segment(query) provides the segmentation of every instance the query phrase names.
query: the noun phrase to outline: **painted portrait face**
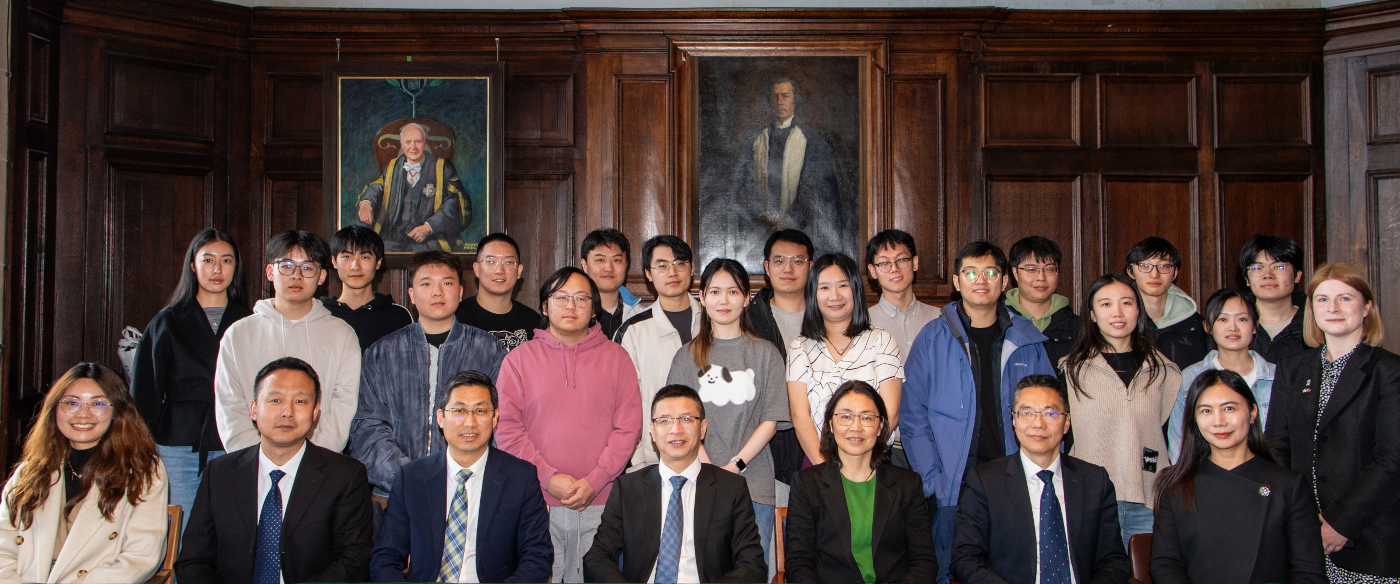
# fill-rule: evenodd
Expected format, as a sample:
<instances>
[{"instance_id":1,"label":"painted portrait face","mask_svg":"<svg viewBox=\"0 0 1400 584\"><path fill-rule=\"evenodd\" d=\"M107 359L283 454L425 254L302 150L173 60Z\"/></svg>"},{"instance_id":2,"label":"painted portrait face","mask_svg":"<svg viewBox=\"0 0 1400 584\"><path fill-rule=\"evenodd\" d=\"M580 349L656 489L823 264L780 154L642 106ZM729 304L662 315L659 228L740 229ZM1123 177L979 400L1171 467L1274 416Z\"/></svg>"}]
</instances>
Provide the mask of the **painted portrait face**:
<instances>
[{"instance_id":1,"label":"painted portrait face","mask_svg":"<svg viewBox=\"0 0 1400 584\"><path fill-rule=\"evenodd\" d=\"M402 151L409 162L418 163L423 159L424 150L426 146L426 137L421 129L415 125L410 125L401 131L400 138L400 143Z\"/></svg>"},{"instance_id":2,"label":"painted portrait face","mask_svg":"<svg viewBox=\"0 0 1400 584\"><path fill-rule=\"evenodd\" d=\"M795 112L796 98L796 91L791 82L774 83L770 88L770 92L769 99L774 117L780 120L785 120L793 116Z\"/></svg>"}]
</instances>

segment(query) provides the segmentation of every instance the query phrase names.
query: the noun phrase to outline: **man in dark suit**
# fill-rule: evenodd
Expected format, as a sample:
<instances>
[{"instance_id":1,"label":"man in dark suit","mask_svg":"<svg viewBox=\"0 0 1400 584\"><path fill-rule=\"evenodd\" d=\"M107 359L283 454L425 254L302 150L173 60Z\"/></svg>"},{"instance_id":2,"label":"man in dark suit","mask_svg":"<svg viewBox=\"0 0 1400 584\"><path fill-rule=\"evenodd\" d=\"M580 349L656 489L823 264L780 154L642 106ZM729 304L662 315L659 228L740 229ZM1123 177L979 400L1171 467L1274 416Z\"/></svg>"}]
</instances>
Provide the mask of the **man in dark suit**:
<instances>
[{"instance_id":1,"label":"man in dark suit","mask_svg":"<svg viewBox=\"0 0 1400 584\"><path fill-rule=\"evenodd\" d=\"M372 532L368 481L364 466L354 459L314 445L306 439L319 418L321 390L316 370L300 359L288 356L269 363L255 376L255 395L250 405L251 417L260 435L260 444L210 460L197 493L175 570L179 581L269 584L308 582L358 582L367 578Z\"/></svg>"},{"instance_id":2,"label":"man in dark suit","mask_svg":"<svg viewBox=\"0 0 1400 584\"><path fill-rule=\"evenodd\" d=\"M586 582L640 582L673 584L679 582L765 582L767 569L746 481L737 475L697 460L706 428L703 405L695 389L682 385L667 385L658 391L651 407L651 435L662 462L617 478L592 546L584 557L584 574Z\"/></svg>"},{"instance_id":3,"label":"man in dark suit","mask_svg":"<svg viewBox=\"0 0 1400 584\"><path fill-rule=\"evenodd\" d=\"M1018 453L980 465L967 475L960 499L953 544L951 572L962 584L1007 583L1071 584L1097 584L1120 583L1128 580L1130 568L1119 534L1116 494L1104 468L1059 453L1062 440L1069 430L1068 404L1058 380L1052 375L1030 375L1019 382L1013 393L1013 424L1020 448Z\"/></svg>"},{"instance_id":4,"label":"man in dark suit","mask_svg":"<svg viewBox=\"0 0 1400 584\"><path fill-rule=\"evenodd\" d=\"M534 465L490 446L497 420L498 396L490 377L476 370L454 374L435 398L435 418L448 446L446 450L405 464L395 481L371 559L371 580L378 582L545 582L551 579L554 551L549 531L548 512Z\"/></svg>"}]
</instances>

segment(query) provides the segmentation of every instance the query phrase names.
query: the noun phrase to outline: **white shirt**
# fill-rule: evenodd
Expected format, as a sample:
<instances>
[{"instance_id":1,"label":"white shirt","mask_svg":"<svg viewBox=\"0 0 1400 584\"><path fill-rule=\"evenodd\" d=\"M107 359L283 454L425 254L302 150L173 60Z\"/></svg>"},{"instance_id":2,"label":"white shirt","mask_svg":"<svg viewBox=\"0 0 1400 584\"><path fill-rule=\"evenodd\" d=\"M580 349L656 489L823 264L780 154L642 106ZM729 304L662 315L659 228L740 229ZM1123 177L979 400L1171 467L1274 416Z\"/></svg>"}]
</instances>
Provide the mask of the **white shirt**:
<instances>
[{"instance_id":1,"label":"white shirt","mask_svg":"<svg viewBox=\"0 0 1400 584\"><path fill-rule=\"evenodd\" d=\"M468 516L466 528L464 552L461 568L456 583L478 583L475 554L480 504L485 467L489 454L489 447L476 462L466 469L471 471L471 476L464 484L467 496ZM452 456L450 450L444 454L447 462L447 476L446 480L447 494L446 516L450 522L452 502L457 492L457 473L464 469Z\"/></svg>"},{"instance_id":2,"label":"white shirt","mask_svg":"<svg viewBox=\"0 0 1400 584\"><path fill-rule=\"evenodd\" d=\"M695 485L701 466L698 458L681 473L676 473L663 463L657 465L660 477L661 514L660 518L663 530L673 488L671 478L678 475L683 476L687 479L681 489L681 500L683 508L683 522L682 539L677 576L677 582L700 582L696 559L693 517L696 493ZM656 569L655 563L647 581L649 583L655 583Z\"/></svg>"},{"instance_id":3,"label":"white shirt","mask_svg":"<svg viewBox=\"0 0 1400 584\"><path fill-rule=\"evenodd\" d=\"M1251 361L1252 368L1249 374L1242 376L1247 386L1253 388L1259 377L1259 371L1260 367L1254 365L1252 358ZM1222 365L1219 359L1219 354L1218 351L1212 359L1214 369L1222 371L1228 369Z\"/></svg>"},{"instance_id":4,"label":"white shirt","mask_svg":"<svg viewBox=\"0 0 1400 584\"><path fill-rule=\"evenodd\" d=\"M1040 502L1045 483L1036 474L1042 470L1049 470L1053 472L1052 482L1059 505L1063 523L1067 529L1066 505L1064 499L1064 489L1061 456L1057 454L1055 459L1048 468L1043 468L1031 460L1023 451L1018 451L1021 463L1026 477L1035 534L1037 543L1036 550L1036 583L1040 582L1039 544L1040 528ZM1072 584L1076 582L1073 569L1072 545L1068 545L1069 537L1067 530L1065 536L1068 548L1066 551L1071 569L1070 580Z\"/></svg>"},{"instance_id":5,"label":"white shirt","mask_svg":"<svg viewBox=\"0 0 1400 584\"><path fill-rule=\"evenodd\" d=\"M265 500L272 486L270 474L273 470L280 470L286 474L277 482L282 502L282 515L285 515L300 464L306 451L306 442L302 441L301 449L283 464L279 466L272 462L259 446L259 470L256 517L261 518L261 514ZM279 572L279 580L285 584L285 580Z\"/></svg>"}]
</instances>

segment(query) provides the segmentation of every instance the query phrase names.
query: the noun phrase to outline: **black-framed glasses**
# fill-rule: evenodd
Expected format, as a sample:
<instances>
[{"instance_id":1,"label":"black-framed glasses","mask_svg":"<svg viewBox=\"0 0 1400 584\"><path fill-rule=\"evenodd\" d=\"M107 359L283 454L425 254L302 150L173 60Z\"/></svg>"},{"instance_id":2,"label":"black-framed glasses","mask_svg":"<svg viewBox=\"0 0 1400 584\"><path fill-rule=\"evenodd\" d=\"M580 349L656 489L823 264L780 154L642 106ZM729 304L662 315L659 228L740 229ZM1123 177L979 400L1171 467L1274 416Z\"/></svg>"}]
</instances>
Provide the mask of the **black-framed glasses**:
<instances>
[{"instance_id":1,"label":"black-framed glasses","mask_svg":"<svg viewBox=\"0 0 1400 584\"><path fill-rule=\"evenodd\" d=\"M1033 421L1035 417L1039 416L1048 422L1058 422L1066 413L1056 410L1050 409L1039 411L1028 409L1024 409L1011 412L1018 418L1023 421L1028 422Z\"/></svg>"},{"instance_id":2,"label":"black-framed glasses","mask_svg":"<svg viewBox=\"0 0 1400 584\"><path fill-rule=\"evenodd\" d=\"M833 415L833 420L838 426L849 427L858 420L862 427L870 428L877 427L881 421L881 417L875 414L864 414L838 413Z\"/></svg>"},{"instance_id":3,"label":"black-framed glasses","mask_svg":"<svg viewBox=\"0 0 1400 584\"><path fill-rule=\"evenodd\" d=\"M464 419L469 415L479 419L490 417L495 410L492 408L479 407L475 408L453 407L443 409L446 416L460 420Z\"/></svg>"},{"instance_id":4,"label":"black-framed glasses","mask_svg":"<svg viewBox=\"0 0 1400 584\"><path fill-rule=\"evenodd\" d=\"M582 307L587 307L591 305L593 299L590 295L582 294L572 295L557 293L549 297L553 306L563 308L572 303L577 306Z\"/></svg>"},{"instance_id":5,"label":"black-framed glasses","mask_svg":"<svg viewBox=\"0 0 1400 584\"><path fill-rule=\"evenodd\" d=\"M1162 263L1140 262L1133 264L1139 273L1146 274L1156 272L1165 274L1177 269L1177 265L1170 263Z\"/></svg>"},{"instance_id":6,"label":"black-framed glasses","mask_svg":"<svg viewBox=\"0 0 1400 584\"><path fill-rule=\"evenodd\" d=\"M278 273L284 276L290 276L298 273L304 278L312 278L316 276L322 268L318 265L312 262L297 262L290 259L282 258L271 263L277 267Z\"/></svg>"},{"instance_id":7,"label":"black-framed glasses","mask_svg":"<svg viewBox=\"0 0 1400 584\"><path fill-rule=\"evenodd\" d=\"M1267 265L1260 263L1251 264L1245 268L1250 274L1260 275L1267 269L1272 271L1277 274L1283 274L1288 270L1291 264L1284 262L1279 262Z\"/></svg>"},{"instance_id":8,"label":"black-framed glasses","mask_svg":"<svg viewBox=\"0 0 1400 584\"><path fill-rule=\"evenodd\" d=\"M85 407L89 408L92 414L97 417L101 417L111 412L111 402L104 398L96 399L90 402L84 402L76 398L63 398L58 403L58 409L68 415L76 415Z\"/></svg>"},{"instance_id":9,"label":"black-framed glasses","mask_svg":"<svg viewBox=\"0 0 1400 584\"><path fill-rule=\"evenodd\" d=\"M882 273L890 273L895 268L902 270L910 268L912 264L913 258L905 257L907 258L901 258L891 261L885 261L872 264Z\"/></svg>"},{"instance_id":10,"label":"black-framed glasses","mask_svg":"<svg viewBox=\"0 0 1400 584\"><path fill-rule=\"evenodd\" d=\"M664 428L668 428L677 423L684 427L688 427L693 425L704 419L702 416L687 415L686 416L670 417L656 417L651 420L653 426Z\"/></svg>"},{"instance_id":11,"label":"black-framed glasses","mask_svg":"<svg viewBox=\"0 0 1400 584\"><path fill-rule=\"evenodd\" d=\"M987 282L998 279L1002 274L999 269L995 268L975 269L977 268L967 268L959 272L966 282L975 282L980 276L985 278Z\"/></svg>"},{"instance_id":12,"label":"black-framed glasses","mask_svg":"<svg viewBox=\"0 0 1400 584\"><path fill-rule=\"evenodd\" d=\"M1026 267L1018 266L1015 268L1033 278L1043 273L1048 276L1058 274L1059 270L1058 266L1052 265L1048 265L1043 267L1035 266Z\"/></svg>"},{"instance_id":13,"label":"black-framed glasses","mask_svg":"<svg viewBox=\"0 0 1400 584\"><path fill-rule=\"evenodd\" d=\"M799 269L803 268L810 261L808 257L800 255L794 256L785 256L777 255L769 258L768 260L772 267L777 270L783 269L790 263L794 268Z\"/></svg>"}]
</instances>

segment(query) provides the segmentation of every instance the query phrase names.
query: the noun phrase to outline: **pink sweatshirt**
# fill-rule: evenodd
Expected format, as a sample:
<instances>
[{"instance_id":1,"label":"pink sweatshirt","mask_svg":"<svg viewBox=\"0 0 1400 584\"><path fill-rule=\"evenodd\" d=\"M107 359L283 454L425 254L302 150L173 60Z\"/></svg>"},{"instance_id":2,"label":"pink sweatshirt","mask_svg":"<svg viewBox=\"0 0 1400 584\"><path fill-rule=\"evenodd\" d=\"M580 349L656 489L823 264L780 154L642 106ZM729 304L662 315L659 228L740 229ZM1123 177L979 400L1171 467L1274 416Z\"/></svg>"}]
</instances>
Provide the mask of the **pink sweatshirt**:
<instances>
[{"instance_id":1,"label":"pink sweatshirt","mask_svg":"<svg viewBox=\"0 0 1400 584\"><path fill-rule=\"evenodd\" d=\"M583 339L572 345L565 345L546 330L535 330L534 338L511 351L503 361L497 382L499 398L499 424L494 434L499 448L534 464L548 505L563 506L547 489L550 478L557 472L584 479L598 492L591 505L605 505L614 479L621 474L640 438L641 403L636 370L626 350L604 337L599 326L595 324Z\"/></svg>"}]
</instances>

